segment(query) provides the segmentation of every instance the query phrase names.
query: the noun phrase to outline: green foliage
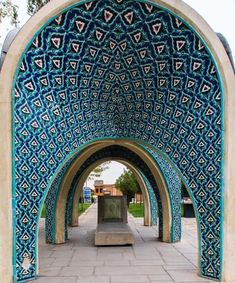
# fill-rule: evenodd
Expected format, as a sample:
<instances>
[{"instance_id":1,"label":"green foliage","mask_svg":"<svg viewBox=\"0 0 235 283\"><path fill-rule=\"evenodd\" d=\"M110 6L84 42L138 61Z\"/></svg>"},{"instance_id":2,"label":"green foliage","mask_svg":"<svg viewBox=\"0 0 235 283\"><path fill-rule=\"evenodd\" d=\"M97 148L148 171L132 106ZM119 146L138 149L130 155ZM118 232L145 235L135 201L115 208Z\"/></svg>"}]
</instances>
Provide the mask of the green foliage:
<instances>
[{"instance_id":1,"label":"green foliage","mask_svg":"<svg viewBox=\"0 0 235 283\"><path fill-rule=\"evenodd\" d=\"M41 218L45 218L46 216L46 207L44 203L43 206L41 214Z\"/></svg>"},{"instance_id":2,"label":"green foliage","mask_svg":"<svg viewBox=\"0 0 235 283\"><path fill-rule=\"evenodd\" d=\"M85 211L86 211L87 208L89 208L90 204L86 203L79 203L78 208L78 214L80 215ZM41 214L41 218L45 218L46 216L46 207L44 203Z\"/></svg>"},{"instance_id":3,"label":"green foliage","mask_svg":"<svg viewBox=\"0 0 235 283\"><path fill-rule=\"evenodd\" d=\"M101 175L103 171L107 170L109 168L108 163L109 165L110 161L106 161L108 162L105 162L98 166L92 171L88 177L88 180L94 180L96 178L100 178Z\"/></svg>"},{"instance_id":4,"label":"green foliage","mask_svg":"<svg viewBox=\"0 0 235 283\"><path fill-rule=\"evenodd\" d=\"M184 217L184 212L185 214L184 209L184 204L181 204L181 217Z\"/></svg>"},{"instance_id":5,"label":"green foliage","mask_svg":"<svg viewBox=\"0 0 235 283\"><path fill-rule=\"evenodd\" d=\"M18 6L13 4L11 1L12 0L0 0L0 24L5 17L10 18L11 22L12 25L16 27L17 27L18 23Z\"/></svg>"},{"instance_id":6,"label":"green foliage","mask_svg":"<svg viewBox=\"0 0 235 283\"><path fill-rule=\"evenodd\" d=\"M29 15L33 15L41 8L47 3L51 0L28 0L27 6L27 10Z\"/></svg>"},{"instance_id":7,"label":"green foliage","mask_svg":"<svg viewBox=\"0 0 235 283\"><path fill-rule=\"evenodd\" d=\"M78 206L78 212L79 216L89 208L91 204L87 203L79 203Z\"/></svg>"},{"instance_id":8,"label":"green foliage","mask_svg":"<svg viewBox=\"0 0 235 283\"><path fill-rule=\"evenodd\" d=\"M144 217L144 207L143 203L139 203L141 204L130 204L128 208L128 212L132 214L135 217Z\"/></svg>"},{"instance_id":9,"label":"green foliage","mask_svg":"<svg viewBox=\"0 0 235 283\"><path fill-rule=\"evenodd\" d=\"M129 170L124 170L124 173L116 180L115 187L119 189L123 194L124 195L128 196L127 197L128 207L130 202L132 197L134 197L135 193L141 192L140 187L133 173Z\"/></svg>"}]
</instances>

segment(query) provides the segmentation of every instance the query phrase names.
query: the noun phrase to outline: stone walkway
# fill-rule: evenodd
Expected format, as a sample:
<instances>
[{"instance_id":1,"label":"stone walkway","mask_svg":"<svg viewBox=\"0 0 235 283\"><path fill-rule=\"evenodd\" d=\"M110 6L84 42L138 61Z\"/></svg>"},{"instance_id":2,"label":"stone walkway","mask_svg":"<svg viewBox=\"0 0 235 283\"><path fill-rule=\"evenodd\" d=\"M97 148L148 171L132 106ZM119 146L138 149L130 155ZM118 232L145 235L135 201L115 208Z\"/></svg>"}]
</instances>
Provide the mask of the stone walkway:
<instances>
[{"instance_id":1,"label":"stone walkway","mask_svg":"<svg viewBox=\"0 0 235 283\"><path fill-rule=\"evenodd\" d=\"M40 275L37 281L30 281L38 283L130 283L162 282L164 283L175 282L213 282L201 278L196 275L197 269L197 236L195 219L183 219L183 237L181 242L176 244L171 244L163 243L157 240L157 231L156 227L143 227L143 218L134 218L129 215L129 224L133 231L135 238L135 243L133 246L113 247L94 247L94 233L97 221L97 206L93 204L79 219L80 227L70 228L69 235L69 241L65 244L56 246L45 244L44 239L44 222L40 221L39 238L39 247Z\"/></svg>"}]
</instances>

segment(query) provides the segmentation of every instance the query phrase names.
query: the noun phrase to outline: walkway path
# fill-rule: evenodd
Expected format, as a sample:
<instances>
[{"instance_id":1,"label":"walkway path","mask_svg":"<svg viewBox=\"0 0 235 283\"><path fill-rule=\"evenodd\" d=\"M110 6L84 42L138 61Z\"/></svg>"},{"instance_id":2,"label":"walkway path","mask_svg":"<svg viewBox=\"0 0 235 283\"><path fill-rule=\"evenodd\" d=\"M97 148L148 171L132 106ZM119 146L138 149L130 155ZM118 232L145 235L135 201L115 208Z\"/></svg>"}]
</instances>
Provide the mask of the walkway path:
<instances>
[{"instance_id":1,"label":"walkway path","mask_svg":"<svg viewBox=\"0 0 235 283\"><path fill-rule=\"evenodd\" d=\"M176 244L169 244L160 242L156 239L157 233L156 227L143 227L143 218L134 218L129 215L129 223L135 235L135 243L133 246L117 247L94 247L94 233L97 221L97 206L93 205L79 218L80 226L69 229L69 236L70 240L65 244L56 246L45 244L44 239L44 222L40 221L39 242L40 276L35 283L131 283L153 283L160 282L164 283L175 282L213 282L201 278L196 275L197 255L197 237L195 219L183 219L183 238L181 242Z\"/></svg>"}]
</instances>

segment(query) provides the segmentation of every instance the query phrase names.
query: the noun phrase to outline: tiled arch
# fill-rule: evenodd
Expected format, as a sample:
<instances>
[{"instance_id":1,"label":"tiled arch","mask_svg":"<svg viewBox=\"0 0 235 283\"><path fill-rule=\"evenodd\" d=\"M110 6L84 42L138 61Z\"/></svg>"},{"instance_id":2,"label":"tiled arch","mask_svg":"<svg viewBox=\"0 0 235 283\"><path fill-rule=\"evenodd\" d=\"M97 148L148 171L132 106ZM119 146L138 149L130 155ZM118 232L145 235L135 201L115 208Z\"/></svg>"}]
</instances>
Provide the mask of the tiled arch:
<instances>
[{"instance_id":1,"label":"tiled arch","mask_svg":"<svg viewBox=\"0 0 235 283\"><path fill-rule=\"evenodd\" d=\"M131 150L121 146L111 146L101 150L89 158L86 163L92 162L96 160L96 158L109 157L126 159L133 164L134 167L138 168L147 188L148 196L150 200L151 214L151 220L154 225L157 221L156 217L159 216L159 237L161 238L163 229L162 210L162 206L161 199L159 194L158 187L154 178L153 173L149 169L143 160ZM178 242L181 238L181 222L180 215L181 193L181 180L175 170L168 165L160 156L156 153L152 155L156 163L156 166L159 167L162 172L162 176L165 181L169 195L172 207L171 211L172 215L172 219L174 219L171 224L171 231L170 242ZM79 180L80 176L75 176L69 194L67 206L68 208L72 206L69 199L71 194L71 199L75 198L73 196L76 190L76 182ZM159 215L156 210L157 206L159 210ZM77 199L75 199L74 204L77 204ZM156 200L158 204L156 207ZM72 214L68 212L68 215Z\"/></svg>"},{"instance_id":2,"label":"tiled arch","mask_svg":"<svg viewBox=\"0 0 235 283\"><path fill-rule=\"evenodd\" d=\"M5 141L1 140L1 156L8 174L1 173L3 184L6 188L4 195L8 201L12 194L8 189L12 187L13 205L1 201L1 209L9 215L2 221L9 227L12 211L15 227L13 233L15 237L14 243L13 272L15 280L21 281L33 277L35 273L35 231L40 204L47 184L60 163L76 148L88 142L100 138L128 138L137 139L158 149L176 165L185 178L197 208L200 227L202 248L200 252L201 263L200 273L207 277L217 279L234 279L235 275L232 269L233 256L229 252L235 244L228 232L234 228L223 230L222 221L227 225L233 223L233 219L228 213L232 205L229 196L233 196L231 189L234 180L233 173L233 148L234 134L232 130L234 116L232 108L233 102L232 94L234 77L227 57L216 37L203 20L183 4L176 2L174 8L168 0L152 2L138 1L108 1L80 2L68 8L70 1L58 2L58 9L49 4L46 8L27 24L13 44L3 66L1 88L3 96L1 100L1 109L5 116L0 122ZM6 245L2 248L7 260L0 256L1 270L7 270L7 279L11 276L10 267L11 257L9 253L11 231L6 228L6 233L1 235L1 241L6 240ZM100 96L93 92L88 95L84 89L89 83L92 90L101 84L105 92ZM29 270L24 270L21 266L25 257L30 257L31 265ZM15 86L15 100L11 111L10 91ZM117 49L124 53L122 57L112 57ZM78 56L87 52L88 56L82 56L83 60L76 61ZM81 81L76 70L77 66L83 75ZM98 49L105 52L100 56L93 49ZM11 158L11 139L13 134L13 153ZM109 73L106 78L102 76L102 69ZM121 82L112 84L112 78L116 78ZM22 65L17 68L20 53ZM126 32L127 38L122 37L122 28ZM223 241L223 232L229 241ZM52 19L58 12L63 15ZM227 119L225 128L223 114ZM224 208L227 213L223 220ZM225 182L221 182L221 177L225 177ZM97 54L96 61L91 58ZM128 52L134 49L134 55ZM223 195L226 203L223 207ZM79 93L76 87L79 82ZM63 90L69 88L69 93ZM225 183L226 190L222 191ZM135 81L129 83L130 78ZM115 24L118 28L112 29Z\"/></svg>"},{"instance_id":3,"label":"tiled arch","mask_svg":"<svg viewBox=\"0 0 235 283\"><path fill-rule=\"evenodd\" d=\"M135 153L129 149L119 145L112 145L96 151L93 155L87 156L85 163L77 163L76 168L80 168L68 179L72 180L68 183L63 183L62 181L69 165L63 165L66 170L62 169L57 178L53 182L51 187L48 193L46 203L48 208L47 211L47 218L46 222L47 230L47 242L58 243L65 242L66 236L62 237L59 241L55 234L58 229L56 228L57 223L56 219L61 219L64 214L61 204L68 197L67 206L67 215L70 219L72 214L72 206L77 211L77 207L73 203L77 204L76 199L74 202L74 195L77 189L77 185L85 171L87 171L90 165L105 158L112 159L119 159L120 158L129 162L140 171L141 171L147 185L148 193L150 201L152 216L156 216L155 199L154 193L156 195L160 212L160 226L159 224L160 232L159 234L162 238L162 227L163 223L162 218L162 205L160 201L160 196L155 179L156 178L143 160ZM173 169L166 165L163 160L160 162L161 158L155 153L153 160L156 162L156 166L160 168L162 172L166 171L166 174L162 174L166 184L171 204L173 204L171 211L171 219L174 219L170 225L171 235L168 240L171 242L175 242L180 240L181 229L180 212L181 193L180 188L181 181L178 175ZM71 188L67 194L63 194L63 198L59 197L61 187L67 188L69 185ZM68 220L64 222L66 232L67 223L72 222ZM64 235L64 232L58 232L63 235ZM58 221L59 225L62 221Z\"/></svg>"},{"instance_id":4,"label":"tiled arch","mask_svg":"<svg viewBox=\"0 0 235 283\"><path fill-rule=\"evenodd\" d=\"M46 184L45 180L50 178L59 164L72 150L89 141L103 137L118 138L137 138L151 144L166 154L180 169L186 178L198 206L199 218L202 234L201 267L206 276L218 278L220 259L221 164L222 147L221 142L221 106L221 89L215 64L204 43L190 27L180 19L160 7L139 1L118 1L108 0L79 3L49 23L36 36L24 55L15 84L15 107L16 191L19 195L17 203L25 203L25 195L19 191L28 191L30 187L34 188L27 197L26 203L34 202L33 209L35 214ZM20 267L24 257L29 256L33 259L32 250L25 247L33 244L34 217L28 217L25 209L26 205L17 207L19 213L16 219L16 231L19 253L16 258L19 272L31 274L33 264L27 272ZM208 197L213 191L213 201L208 204Z\"/></svg>"},{"instance_id":5,"label":"tiled arch","mask_svg":"<svg viewBox=\"0 0 235 283\"><path fill-rule=\"evenodd\" d=\"M144 177L138 169L128 162L124 160L117 159L111 161L115 161L125 166L130 170L131 170L140 186L142 192L144 205L144 210L143 225L148 226L157 225L158 221L158 211L157 200L152 188L148 181ZM84 183L83 181L89 173L85 171L78 180L76 189L73 195L73 200L72 196L67 200L66 209L66 217L68 225L73 227L79 226L79 220L77 208L77 204L79 201ZM95 168L93 165L96 166L108 160L106 159L102 159L91 165L88 169Z\"/></svg>"},{"instance_id":6,"label":"tiled arch","mask_svg":"<svg viewBox=\"0 0 235 283\"><path fill-rule=\"evenodd\" d=\"M47 210L47 241L53 243L65 243L65 229L66 225L65 220L65 208L66 200L69 194L70 187L73 188L83 171L89 171L89 164L92 164L95 159L99 160L99 156L103 157L107 155L110 158L114 158L117 154L133 164L134 167L140 167L141 171L148 175L158 195L157 199L162 201L159 202L160 212L160 228L165 228L160 231L160 236L163 241L169 242L179 240L180 234L178 233L180 229L180 218L175 216L179 213L179 205L172 206L171 203L179 203L179 197L180 192L174 193L178 189L176 185L178 176L175 176L174 183L169 181L169 176L163 174L164 168L162 164L158 166L159 161L155 160L156 157L149 153L132 141L124 140L103 140L91 145L82 151L77 153L74 158L66 162L57 173L49 189L46 202L49 204ZM175 172L169 168L168 171L172 171L170 176L174 176ZM178 220L177 223L172 223L172 219ZM112 152L109 148L113 148L116 149ZM117 145L112 147L113 143ZM176 230L173 228L178 227Z\"/></svg>"},{"instance_id":7,"label":"tiled arch","mask_svg":"<svg viewBox=\"0 0 235 283\"><path fill-rule=\"evenodd\" d=\"M144 226L148 226L157 225L158 221L158 209L157 200L152 188L150 184L143 174L132 165L126 161L121 160L116 158L115 161L125 166L132 171L138 182L142 191L143 196L144 208L144 217L143 222ZM75 189L73 194L70 194L67 200L66 209L66 217L68 225L73 227L79 225L79 221L78 212L76 208L81 194L84 183L82 185L83 179L87 176L87 172L81 175L78 181ZM100 160L95 164L102 164L107 159L102 159L104 160Z\"/></svg>"},{"instance_id":8,"label":"tiled arch","mask_svg":"<svg viewBox=\"0 0 235 283\"><path fill-rule=\"evenodd\" d=\"M138 168L147 188L148 195L150 200L151 214L152 224L156 223L157 219L156 218L158 214L156 210L156 197L158 203L157 207L159 208L159 236L162 237L163 226L162 215L162 208L161 199L158 190L156 182L154 179L154 177L143 160L131 150L126 148L119 145L120 146L111 146L103 149L99 151L88 159L87 160L84 165L94 162L98 159L106 157L113 158L120 158L125 159L132 163L134 167ZM166 165L166 161L161 159L161 157L155 153L152 158L155 160L157 168L158 166L162 172L162 176L164 179L168 190L171 203L174 206L171 210L173 220L171 226L171 231L170 242L176 242L180 240L181 236L181 223L180 214L181 192L181 181L178 175L173 168L168 165ZM79 174L75 176L69 193L67 207L72 210L72 203L76 189L76 184L79 180L81 176ZM69 215L73 214L68 211L67 214ZM75 198L74 205L77 201Z\"/></svg>"}]
</instances>

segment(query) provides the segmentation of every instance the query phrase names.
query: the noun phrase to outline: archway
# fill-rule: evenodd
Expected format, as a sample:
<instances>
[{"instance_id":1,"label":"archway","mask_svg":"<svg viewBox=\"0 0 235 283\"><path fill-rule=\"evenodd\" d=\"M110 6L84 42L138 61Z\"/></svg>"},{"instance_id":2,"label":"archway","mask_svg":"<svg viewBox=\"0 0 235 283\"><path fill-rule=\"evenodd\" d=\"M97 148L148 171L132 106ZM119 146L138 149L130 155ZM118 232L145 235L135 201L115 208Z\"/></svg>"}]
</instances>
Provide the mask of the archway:
<instances>
[{"instance_id":1,"label":"archway","mask_svg":"<svg viewBox=\"0 0 235 283\"><path fill-rule=\"evenodd\" d=\"M6 171L0 171L2 184L5 189L0 205L4 231L1 235L0 272L5 275L3 281L10 282L13 273L14 281L23 281L34 277L36 273L36 256L35 237L40 205L45 195L45 189L49 184L61 164L80 148L89 143L104 138L127 138L144 143L159 151L176 166L184 177L196 205L201 231L200 272L203 276L214 279L233 280L235 276L233 268L234 256L230 252L235 246L232 236L234 228L232 212L234 194L231 190L234 179L233 172L234 158L233 104L234 75L228 58L221 44L211 29L192 9L180 2L173 5L168 1L157 0L156 3L141 1L88 1L75 3L69 0L50 3L26 24L11 46L2 69L1 78L1 161ZM11 231L11 219L15 228ZM25 262L29 262L28 268L24 268ZM13 88L14 99L10 96ZM14 242L10 241L14 234ZM13 262L11 251L13 246Z\"/></svg>"},{"instance_id":2,"label":"archway","mask_svg":"<svg viewBox=\"0 0 235 283\"><path fill-rule=\"evenodd\" d=\"M141 192L143 196L144 208L144 226L151 226L152 223L157 224L156 220L158 215L157 202L155 195L152 191L152 187L150 188L147 187L148 185L146 181L138 170L127 162L118 159L113 160L112 158L112 162L114 161L123 165L130 169L137 181L141 189ZM83 173L76 184L75 192L71 196L67 198L66 210L67 220L68 225L74 227L78 226L79 220L78 222L79 217L77 207L84 185L84 180L88 177L87 173ZM154 196L154 201L150 199L148 193L150 189ZM106 161L106 160L101 160L95 164L95 166L99 165ZM152 215L155 213L157 215ZM110 161L108 158L107 161Z\"/></svg>"},{"instance_id":3,"label":"archway","mask_svg":"<svg viewBox=\"0 0 235 283\"><path fill-rule=\"evenodd\" d=\"M170 175L174 182L174 187L171 183L166 185L166 181L159 171L155 169L154 162L151 170L146 166L145 161L151 169L151 165L150 160L147 154L143 155L144 152L139 150L135 149L135 153L124 147L122 141L119 146L117 140L113 146L107 146L107 142L103 145L103 149L90 156L86 153L85 157L81 156L82 160L87 159L83 165L78 157L72 166L75 169L69 169L65 175L62 174L63 181L56 179L53 183L48 195L48 199L47 203L48 209L48 217L47 221L48 225L48 231L47 242L62 243L65 241L65 213L66 199L69 198L71 203L72 202L78 182L80 182L79 187L83 184L86 178L86 176L90 171L89 166L101 159L107 158L124 159L143 172L149 181L155 193L158 200L161 198L162 202L158 202L158 206L163 209L163 224L160 215L160 238L163 232L163 241L172 242L178 241L180 237L180 179L174 172ZM170 212L168 207L170 202L175 204ZM76 217L76 206L77 200L75 197L74 208ZM145 162L143 162L138 154L142 154L142 159L144 158ZM84 170L86 174L85 177L81 177ZM57 237L52 235L54 232L58 235ZM79 167L78 171L74 170ZM130 146L130 142L126 144ZM93 146L92 152L95 150ZM168 185L168 189L164 188ZM172 218L175 220L173 224ZM50 224L53 227L49 228ZM55 183L56 189L53 185ZM67 204L70 208L72 206ZM162 224L164 229L162 231ZM148 194L152 195L149 191ZM100 150L100 144L98 148ZM158 188L160 189L158 193Z\"/></svg>"}]
</instances>

